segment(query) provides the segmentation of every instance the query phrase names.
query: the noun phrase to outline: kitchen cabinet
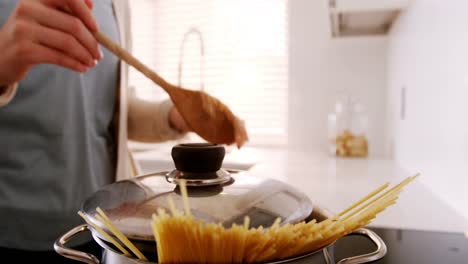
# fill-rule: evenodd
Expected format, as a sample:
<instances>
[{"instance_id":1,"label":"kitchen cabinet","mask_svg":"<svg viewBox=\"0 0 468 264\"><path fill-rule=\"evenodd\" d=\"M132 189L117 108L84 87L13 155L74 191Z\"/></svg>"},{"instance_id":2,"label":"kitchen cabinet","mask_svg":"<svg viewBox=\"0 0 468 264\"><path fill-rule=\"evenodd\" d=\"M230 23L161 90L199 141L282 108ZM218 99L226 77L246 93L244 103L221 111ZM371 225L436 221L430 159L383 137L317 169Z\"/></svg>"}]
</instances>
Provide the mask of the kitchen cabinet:
<instances>
[{"instance_id":1,"label":"kitchen cabinet","mask_svg":"<svg viewBox=\"0 0 468 264\"><path fill-rule=\"evenodd\" d=\"M386 35L391 26L400 13L407 8L411 1L409 0L329 0L329 6L330 24L332 36L336 38L354 36L371 36Z\"/></svg>"}]
</instances>

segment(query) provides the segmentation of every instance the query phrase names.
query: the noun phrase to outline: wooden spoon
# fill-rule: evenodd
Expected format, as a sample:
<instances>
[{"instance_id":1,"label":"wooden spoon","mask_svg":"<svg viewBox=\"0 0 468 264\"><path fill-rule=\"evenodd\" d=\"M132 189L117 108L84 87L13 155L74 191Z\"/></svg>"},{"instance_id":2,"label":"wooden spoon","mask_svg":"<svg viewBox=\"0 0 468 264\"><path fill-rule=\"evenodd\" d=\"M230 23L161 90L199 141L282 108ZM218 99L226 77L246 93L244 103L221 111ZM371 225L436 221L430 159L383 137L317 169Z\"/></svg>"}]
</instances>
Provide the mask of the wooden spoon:
<instances>
[{"instance_id":1,"label":"wooden spoon","mask_svg":"<svg viewBox=\"0 0 468 264\"><path fill-rule=\"evenodd\" d=\"M189 90L170 84L153 71L108 37L101 32L96 32L95 37L99 42L123 61L134 67L167 92L176 107L186 122L192 129L196 133L204 139L211 143L218 144L231 144L236 143L238 149L249 139L243 123L240 119L236 117L228 107L219 100L202 91Z\"/></svg>"}]
</instances>

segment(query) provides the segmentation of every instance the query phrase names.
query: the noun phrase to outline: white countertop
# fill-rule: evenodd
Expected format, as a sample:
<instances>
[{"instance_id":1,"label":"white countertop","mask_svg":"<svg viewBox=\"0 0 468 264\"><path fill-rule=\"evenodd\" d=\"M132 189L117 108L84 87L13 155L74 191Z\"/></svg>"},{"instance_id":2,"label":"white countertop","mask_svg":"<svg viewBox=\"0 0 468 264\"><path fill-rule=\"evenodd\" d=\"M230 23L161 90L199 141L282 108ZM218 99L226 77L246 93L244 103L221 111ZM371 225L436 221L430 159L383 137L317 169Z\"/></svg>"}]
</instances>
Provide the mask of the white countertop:
<instances>
[{"instance_id":1,"label":"white countertop","mask_svg":"<svg viewBox=\"0 0 468 264\"><path fill-rule=\"evenodd\" d=\"M414 175L418 171L406 171L400 167L392 160L364 159L338 159L321 154L292 150L269 148L253 148L245 147L241 150L229 149L223 166L227 168L248 169L252 175L274 178L289 183L308 195L314 203L333 212L339 212L383 184L389 182L393 185L400 182L406 177ZM468 232L468 220L449 205L441 200L423 184L424 173L419 178L406 187L395 205L392 206L377 216L370 225L376 227L388 227L409 229L456 232ZM170 155L170 146L164 146L156 150L137 152L135 156L144 173L165 170L169 170L174 167Z\"/></svg>"}]
</instances>

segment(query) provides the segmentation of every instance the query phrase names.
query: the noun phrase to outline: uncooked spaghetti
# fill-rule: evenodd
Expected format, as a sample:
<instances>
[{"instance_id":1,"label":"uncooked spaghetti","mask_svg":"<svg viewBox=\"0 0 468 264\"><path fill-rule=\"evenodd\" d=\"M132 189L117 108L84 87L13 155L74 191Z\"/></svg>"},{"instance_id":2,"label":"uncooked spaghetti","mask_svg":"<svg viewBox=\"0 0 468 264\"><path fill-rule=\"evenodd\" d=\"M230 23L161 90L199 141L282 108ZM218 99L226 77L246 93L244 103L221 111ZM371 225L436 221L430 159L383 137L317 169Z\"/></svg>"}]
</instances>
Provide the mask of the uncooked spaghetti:
<instances>
[{"instance_id":1,"label":"uncooked spaghetti","mask_svg":"<svg viewBox=\"0 0 468 264\"><path fill-rule=\"evenodd\" d=\"M395 204L403 188L419 175L415 175L406 179L392 188L382 193L390 184L385 184L337 215L321 222L312 221L293 224L285 224L280 226L280 218L269 228L261 227L249 228L249 220L246 216L243 226L234 224L229 228L225 228L220 224L206 223L193 217L190 212L185 182L180 183L181 192L183 196L185 213L174 208L173 201L169 200L170 212L160 209L153 216L151 224L156 241L159 263L261 263L275 260L279 260L316 251L331 244L339 238L367 225L381 212L391 205Z\"/></svg>"}]
</instances>

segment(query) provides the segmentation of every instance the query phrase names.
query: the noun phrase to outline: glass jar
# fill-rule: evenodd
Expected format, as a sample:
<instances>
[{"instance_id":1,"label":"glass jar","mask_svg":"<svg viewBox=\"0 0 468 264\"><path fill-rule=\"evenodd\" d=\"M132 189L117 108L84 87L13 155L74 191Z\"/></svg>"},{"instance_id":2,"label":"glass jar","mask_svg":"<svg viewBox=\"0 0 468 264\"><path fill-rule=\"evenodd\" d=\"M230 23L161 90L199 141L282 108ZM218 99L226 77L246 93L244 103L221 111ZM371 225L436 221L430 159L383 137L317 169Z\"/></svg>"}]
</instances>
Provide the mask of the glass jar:
<instances>
[{"instance_id":1,"label":"glass jar","mask_svg":"<svg viewBox=\"0 0 468 264\"><path fill-rule=\"evenodd\" d=\"M336 102L334 106L334 111L328 115L328 142L330 155L344 157L367 157L369 152L368 133L368 117L364 107L357 99L350 96L341 96Z\"/></svg>"}]
</instances>

